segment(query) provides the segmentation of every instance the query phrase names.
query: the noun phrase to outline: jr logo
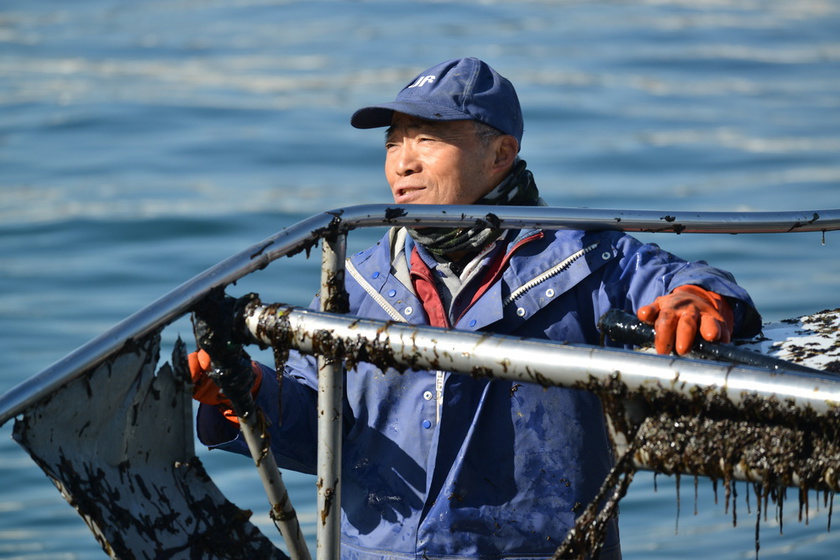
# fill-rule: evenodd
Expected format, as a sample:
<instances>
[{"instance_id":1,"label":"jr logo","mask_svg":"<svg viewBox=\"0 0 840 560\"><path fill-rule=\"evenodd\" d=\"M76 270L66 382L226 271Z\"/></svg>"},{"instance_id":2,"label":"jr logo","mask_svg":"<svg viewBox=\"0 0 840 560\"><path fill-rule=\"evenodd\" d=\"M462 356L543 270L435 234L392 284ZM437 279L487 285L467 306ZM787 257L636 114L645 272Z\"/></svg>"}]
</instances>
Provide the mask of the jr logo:
<instances>
[{"instance_id":1,"label":"jr logo","mask_svg":"<svg viewBox=\"0 0 840 560\"><path fill-rule=\"evenodd\" d=\"M431 75L427 76L421 76L417 79L415 83L409 86L409 88L413 88L422 86L428 83L434 82L437 76Z\"/></svg>"}]
</instances>

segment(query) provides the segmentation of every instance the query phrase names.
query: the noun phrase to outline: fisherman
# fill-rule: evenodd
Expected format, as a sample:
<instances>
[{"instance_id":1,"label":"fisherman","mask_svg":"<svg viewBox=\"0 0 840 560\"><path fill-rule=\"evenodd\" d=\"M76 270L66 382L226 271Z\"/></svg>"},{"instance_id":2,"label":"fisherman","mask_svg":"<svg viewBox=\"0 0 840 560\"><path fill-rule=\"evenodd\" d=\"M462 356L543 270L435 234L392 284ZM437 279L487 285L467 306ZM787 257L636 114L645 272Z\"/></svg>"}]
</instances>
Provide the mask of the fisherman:
<instances>
[{"instance_id":1,"label":"fisherman","mask_svg":"<svg viewBox=\"0 0 840 560\"><path fill-rule=\"evenodd\" d=\"M613 463L599 398L586 391L461 376L442 371L384 372L372 364L360 363L346 377L342 482L342 558L368 560L438 558L550 558L601 485ZM756 334L761 321L748 295L728 273L701 262L688 262L618 231L506 230L482 226L456 228L393 228L374 246L348 258L346 287L352 316L587 344L599 344L598 319L611 307L625 310L656 326L656 352L686 354L698 333L709 342ZM363 108L352 114L351 126L362 129L385 127L385 174L396 204L543 205L534 178L519 155L523 132L522 112L513 85L480 59L466 58L444 62L424 71L399 92L395 101ZM316 473L317 373L314 359L292 351L286 364L281 392L273 370L259 364L253 395L270 420L271 447L281 468ZM196 400L202 401L197 418L199 439L208 446L249 454L226 400L205 374L211 358L202 351L190 355ZM617 517L608 523L602 559L621 558Z\"/></svg>"}]
</instances>

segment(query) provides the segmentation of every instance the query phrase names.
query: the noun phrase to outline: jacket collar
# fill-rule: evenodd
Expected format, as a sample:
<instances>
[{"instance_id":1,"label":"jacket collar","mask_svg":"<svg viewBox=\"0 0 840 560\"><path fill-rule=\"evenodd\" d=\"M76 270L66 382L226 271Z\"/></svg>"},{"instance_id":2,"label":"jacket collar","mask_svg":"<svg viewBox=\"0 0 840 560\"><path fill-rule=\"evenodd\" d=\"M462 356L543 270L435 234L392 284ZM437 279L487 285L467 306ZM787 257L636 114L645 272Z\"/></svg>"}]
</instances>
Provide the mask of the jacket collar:
<instances>
[{"instance_id":1,"label":"jacket collar","mask_svg":"<svg viewBox=\"0 0 840 560\"><path fill-rule=\"evenodd\" d=\"M547 230L530 229L519 231L508 245L500 275L483 287L480 296L467 310L453 327L466 330L477 330L507 317L516 317L513 321L525 321L614 257L615 249L603 233L572 230ZM415 313L423 306L412 289L410 280L404 282L409 276L406 248L414 241L408 236L401 235L398 228L392 228L376 245L351 257L357 269L370 286L364 289L386 294L395 291L398 299L414 311L404 319L412 323L418 323L420 314ZM543 278L546 272L563 263L567 263L557 273ZM522 293L505 307L504 301L518 289Z\"/></svg>"}]
</instances>

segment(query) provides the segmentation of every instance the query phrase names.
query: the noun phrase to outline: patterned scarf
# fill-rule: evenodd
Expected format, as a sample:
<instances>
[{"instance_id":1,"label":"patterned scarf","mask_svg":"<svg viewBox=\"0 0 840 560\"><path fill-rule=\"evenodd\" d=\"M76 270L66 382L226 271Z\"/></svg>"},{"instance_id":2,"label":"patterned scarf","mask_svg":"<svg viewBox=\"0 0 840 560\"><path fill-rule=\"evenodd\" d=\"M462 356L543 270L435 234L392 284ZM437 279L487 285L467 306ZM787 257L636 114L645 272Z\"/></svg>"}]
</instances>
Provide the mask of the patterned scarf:
<instances>
[{"instance_id":1,"label":"patterned scarf","mask_svg":"<svg viewBox=\"0 0 840 560\"><path fill-rule=\"evenodd\" d=\"M436 257L458 252L466 251L470 253L476 253L500 237L504 230L480 226L476 226L469 228L423 228L419 229L407 228L408 232L415 241L423 246ZM531 172L526 169L526 161L517 158L510 174L501 183L485 196L477 201L475 205L495 205L534 206L539 203L539 193Z\"/></svg>"}]
</instances>

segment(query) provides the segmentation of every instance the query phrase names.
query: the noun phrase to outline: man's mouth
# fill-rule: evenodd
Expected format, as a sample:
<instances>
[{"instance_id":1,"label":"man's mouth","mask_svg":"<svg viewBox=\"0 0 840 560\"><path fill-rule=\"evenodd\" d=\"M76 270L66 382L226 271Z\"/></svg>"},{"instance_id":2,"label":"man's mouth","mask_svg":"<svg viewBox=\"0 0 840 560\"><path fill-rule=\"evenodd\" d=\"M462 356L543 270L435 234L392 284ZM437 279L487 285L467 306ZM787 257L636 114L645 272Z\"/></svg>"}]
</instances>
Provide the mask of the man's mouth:
<instances>
[{"instance_id":1,"label":"man's mouth","mask_svg":"<svg viewBox=\"0 0 840 560\"><path fill-rule=\"evenodd\" d=\"M424 190L425 187L419 186L408 186L404 187L398 187L394 192L394 197L397 202L405 201L409 201L413 198L419 193Z\"/></svg>"}]
</instances>

